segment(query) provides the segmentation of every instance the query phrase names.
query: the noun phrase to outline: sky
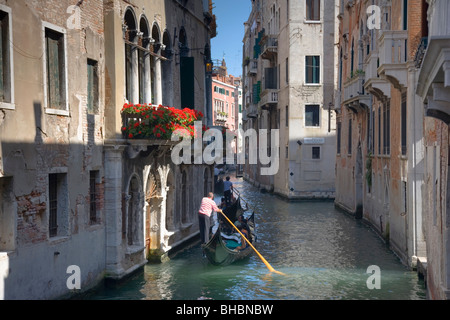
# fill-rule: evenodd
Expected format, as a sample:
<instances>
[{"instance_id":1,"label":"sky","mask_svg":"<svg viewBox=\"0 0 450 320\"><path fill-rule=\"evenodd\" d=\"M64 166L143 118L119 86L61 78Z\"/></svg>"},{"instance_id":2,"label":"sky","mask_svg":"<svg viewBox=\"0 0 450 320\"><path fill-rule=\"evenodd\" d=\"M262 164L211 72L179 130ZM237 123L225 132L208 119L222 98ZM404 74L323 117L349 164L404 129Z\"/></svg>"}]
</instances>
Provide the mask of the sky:
<instances>
[{"instance_id":1,"label":"sky","mask_svg":"<svg viewBox=\"0 0 450 320\"><path fill-rule=\"evenodd\" d=\"M222 60L224 57L228 70L228 74L235 76L241 76L242 72L242 51L244 32L244 23L248 20L251 10L251 0L213 0L214 5L213 14L216 14L217 32L217 36L211 39L211 54L213 60Z\"/></svg>"}]
</instances>

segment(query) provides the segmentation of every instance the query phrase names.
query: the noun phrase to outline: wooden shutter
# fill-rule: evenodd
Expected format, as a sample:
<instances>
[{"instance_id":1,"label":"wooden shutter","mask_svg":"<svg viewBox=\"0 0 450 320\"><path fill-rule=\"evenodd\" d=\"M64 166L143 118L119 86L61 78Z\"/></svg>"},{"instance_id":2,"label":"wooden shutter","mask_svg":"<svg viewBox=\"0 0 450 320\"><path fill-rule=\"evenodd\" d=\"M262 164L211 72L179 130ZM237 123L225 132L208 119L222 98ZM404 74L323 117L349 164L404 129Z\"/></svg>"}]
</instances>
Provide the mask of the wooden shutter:
<instances>
[{"instance_id":1,"label":"wooden shutter","mask_svg":"<svg viewBox=\"0 0 450 320\"><path fill-rule=\"evenodd\" d=\"M59 51L60 41L60 37L57 33L47 30L46 33L47 59L47 69L48 101L48 108L60 109L62 100L61 93L61 78L60 80L61 71L60 69L62 66L60 59Z\"/></svg>"}]
</instances>

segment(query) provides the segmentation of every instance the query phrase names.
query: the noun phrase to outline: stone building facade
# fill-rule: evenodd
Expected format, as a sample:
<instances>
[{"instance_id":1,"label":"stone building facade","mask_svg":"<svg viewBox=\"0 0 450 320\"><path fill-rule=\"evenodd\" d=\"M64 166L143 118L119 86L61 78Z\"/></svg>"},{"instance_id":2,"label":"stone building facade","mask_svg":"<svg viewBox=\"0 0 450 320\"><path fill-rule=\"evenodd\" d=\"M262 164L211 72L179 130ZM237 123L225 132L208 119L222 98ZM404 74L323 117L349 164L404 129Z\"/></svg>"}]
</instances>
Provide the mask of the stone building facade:
<instances>
[{"instance_id":1,"label":"stone building facade","mask_svg":"<svg viewBox=\"0 0 450 320\"><path fill-rule=\"evenodd\" d=\"M333 103L334 90L336 79L334 64L336 54L335 39L337 27L337 7L335 1L262 1L254 0L252 4L252 11L246 23L243 50L244 67L243 85L244 103L243 124L244 130L253 129L257 131L267 129L269 133L274 129L279 130L279 141L267 145L268 154L277 154L279 158L279 169L275 175L261 175L261 163L246 165L244 171L244 178L263 189L269 190L288 199L334 199L334 187L335 119L330 107ZM245 153L249 146L244 140Z\"/></svg>"},{"instance_id":2,"label":"stone building facade","mask_svg":"<svg viewBox=\"0 0 450 320\"><path fill-rule=\"evenodd\" d=\"M416 57L422 39L427 31L422 21L426 16L424 1L393 1L341 1L339 49L339 84L336 96L340 103L336 105L337 123L336 205L360 218L367 220L377 230L406 265L416 267L418 259L425 256L425 236L423 229L422 185L424 169L423 160L423 113L415 92L417 74Z\"/></svg>"},{"instance_id":3,"label":"stone building facade","mask_svg":"<svg viewBox=\"0 0 450 320\"><path fill-rule=\"evenodd\" d=\"M233 75L228 74L225 60L223 59L220 63L217 61L213 68L212 78L213 80L212 105L213 125L216 126L227 128L234 133L237 128L237 121L236 117L239 106L238 95L239 95L238 88L240 84L240 78Z\"/></svg>"},{"instance_id":4,"label":"stone building facade","mask_svg":"<svg viewBox=\"0 0 450 320\"><path fill-rule=\"evenodd\" d=\"M120 279L141 267L151 258L159 260L171 250L196 236L199 228L195 213L202 197L213 188L212 167L205 165L173 165L170 154L175 142L164 141L132 140L122 137L123 118L120 111L125 103L149 103L194 108L208 115L208 79L205 66L215 26L209 1L89 1L16 0L0 2L1 35L0 170L0 299L48 299L65 297L92 288L106 278ZM79 280L80 290L69 285L70 271Z\"/></svg>"},{"instance_id":5,"label":"stone building facade","mask_svg":"<svg viewBox=\"0 0 450 320\"><path fill-rule=\"evenodd\" d=\"M433 299L450 299L450 220L449 149L450 97L450 7L449 1L427 0L423 7L429 7L426 12L427 32L422 43L418 68L420 68L416 75L416 93L422 107L420 111L424 114L424 133L423 160L424 164L423 185L423 209L424 213L423 224L426 240L426 260L427 270L426 279L429 297Z\"/></svg>"}]
</instances>

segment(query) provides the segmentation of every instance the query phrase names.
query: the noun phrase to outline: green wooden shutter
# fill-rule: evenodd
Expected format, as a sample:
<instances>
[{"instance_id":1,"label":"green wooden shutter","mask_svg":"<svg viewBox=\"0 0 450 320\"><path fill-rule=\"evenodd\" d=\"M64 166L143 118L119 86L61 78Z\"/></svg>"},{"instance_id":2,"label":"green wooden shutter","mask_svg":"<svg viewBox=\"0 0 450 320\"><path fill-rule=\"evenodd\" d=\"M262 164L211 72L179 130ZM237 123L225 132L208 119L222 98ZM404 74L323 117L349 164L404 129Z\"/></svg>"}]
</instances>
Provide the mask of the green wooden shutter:
<instances>
[{"instance_id":1,"label":"green wooden shutter","mask_svg":"<svg viewBox=\"0 0 450 320\"><path fill-rule=\"evenodd\" d=\"M181 89L181 108L188 108L195 109L194 75L194 57L180 57L180 67Z\"/></svg>"}]
</instances>

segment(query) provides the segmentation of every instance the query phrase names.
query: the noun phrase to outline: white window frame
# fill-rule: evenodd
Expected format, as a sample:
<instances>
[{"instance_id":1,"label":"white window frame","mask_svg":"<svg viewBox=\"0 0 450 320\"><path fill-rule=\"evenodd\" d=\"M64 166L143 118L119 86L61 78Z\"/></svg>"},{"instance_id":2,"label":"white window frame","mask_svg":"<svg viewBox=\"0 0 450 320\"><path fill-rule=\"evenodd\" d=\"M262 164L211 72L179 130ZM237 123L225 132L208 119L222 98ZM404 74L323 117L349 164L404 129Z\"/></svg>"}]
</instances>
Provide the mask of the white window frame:
<instances>
[{"instance_id":1,"label":"white window frame","mask_svg":"<svg viewBox=\"0 0 450 320\"><path fill-rule=\"evenodd\" d=\"M320 129L322 126L322 120L321 118L322 114L322 105L318 103L317 104L311 103L309 103L304 105L304 127L310 129ZM308 126L306 123L306 107L308 106L318 106L319 112L319 125L317 126Z\"/></svg>"},{"instance_id":2,"label":"white window frame","mask_svg":"<svg viewBox=\"0 0 450 320\"><path fill-rule=\"evenodd\" d=\"M307 24L322 24L323 14L323 8L324 4L322 0L319 0L319 4L320 8L319 11L320 19L318 20L313 20L307 19L308 14L307 9L308 11L308 7L306 1L307 0L304 0L304 23Z\"/></svg>"},{"instance_id":3,"label":"white window frame","mask_svg":"<svg viewBox=\"0 0 450 320\"><path fill-rule=\"evenodd\" d=\"M314 54L309 54L305 55L303 59L304 61L304 69L303 67L304 76L303 78L304 86L319 87L323 85L323 76L324 78L323 71L323 55L321 54L316 54L312 53ZM313 56L317 56L320 58L320 62L319 66L320 70L319 74L320 78L318 83L309 83L307 82L306 65L306 57L315 57Z\"/></svg>"},{"instance_id":4,"label":"white window frame","mask_svg":"<svg viewBox=\"0 0 450 320\"><path fill-rule=\"evenodd\" d=\"M11 102L0 102L0 109L6 109L15 110L15 93L14 70L14 56L13 43L12 20L12 9L0 3L0 10L6 12L8 15L8 20L9 26L8 24L9 37L10 41L9 42L9 47L10 69L10 90Z\"/></svg>"},{"instance_id":5,"label":"white window frame","mask_svg":"<svg viewBox=\"0 0 450 320\"><path fill-rule=\"evenodd\" d=\"M68 70L67 47L67 34L66 29L53 24L48 22L42 21L42 28L41 32L42 36L43 56L43 68L44 100L44 107L45 113L50 114L66 116L70 115L69 109L68 80ZM64 69L65 77L64 81L65 89L65 109L54 109L48 107L48 94L47 65L47 61L45 37L45 29L50 29L59 33L63 34L64 50Z\"/></svg>"}]
</instances>

